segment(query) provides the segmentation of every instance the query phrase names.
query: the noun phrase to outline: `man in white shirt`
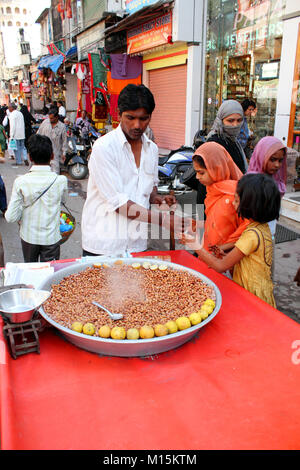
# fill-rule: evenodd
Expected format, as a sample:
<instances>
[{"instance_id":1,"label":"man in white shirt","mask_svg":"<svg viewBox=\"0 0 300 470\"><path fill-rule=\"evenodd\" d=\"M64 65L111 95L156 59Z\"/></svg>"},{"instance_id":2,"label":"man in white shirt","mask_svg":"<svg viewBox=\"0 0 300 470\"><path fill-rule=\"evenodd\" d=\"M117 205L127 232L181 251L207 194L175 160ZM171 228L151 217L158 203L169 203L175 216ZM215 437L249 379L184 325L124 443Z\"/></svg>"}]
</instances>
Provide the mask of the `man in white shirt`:
<instances>
[{"instance_id":1,"label":"man in white shirt","mask_svg":"<svg viewBox=\"0 0 300 470\"><path fill-rule=\"evenodd\" d=\"M20 222L20 234L24 259L25 262L49 261L60 258L60 243L61 238L60 229L60 216L61 202L64 201L67 191L67 178L62 175L57 175L51 171L50 165L50 161L53 157L53 151L51 141L48 137L35 134L29 138L28 147L30 158L33 164L28 173L16 178L13 187L10 201L5 216L8 223Z\"/></svg>"},{"instance_id":2,"label":"man in white shirt","mask_svg":"<svg viewBox=\"0 0 300 470\"><path fill-rule=\"evenodd\" d=\"M23 158L25 165L29 165L27 154L25 146L25 126L23 114L17 109L15 103L9 103L8 107L9 113L10 135L10 139L15 139L17 148L14 152L16 160L16 165L22 165Z\"/></svg>"},{"instance_id":3,"label":"man in white shirt","mask_svg":"<svg viewBox=\"0 0 300 470\"><path fill-rule=\"evenodd\" d=\"M60 121L63 122L64 122L64 120L66 116L66 110L64 106L63 107L63 102L61 101L57 101L58 112Z\"/></svg>"},{"instance_id":4,"label":"man in white shirt","mask_svg":"<svg viewBox=\"0 0 300 470\"><path fill-rule=\"evenodd\" d=\"M153 223L164 226L164 218L162 212L155 212L150 210L150 203L158 206L163 203L173 207L176 202L174 196L158 196L157 192L158 176L158 146L144 134L149 124L155 104L151 91L143 85L138 86L130 84L126 86L120 94L118 102L120 121L118 128L98 139L94 144L89 162L89 178L87 190L87 195L82 214L82 240L83 256L104 254L109 255L118 255L128 252L137 252L146 250L148 234L147 223Z\"/></svg>"}]
</instances>

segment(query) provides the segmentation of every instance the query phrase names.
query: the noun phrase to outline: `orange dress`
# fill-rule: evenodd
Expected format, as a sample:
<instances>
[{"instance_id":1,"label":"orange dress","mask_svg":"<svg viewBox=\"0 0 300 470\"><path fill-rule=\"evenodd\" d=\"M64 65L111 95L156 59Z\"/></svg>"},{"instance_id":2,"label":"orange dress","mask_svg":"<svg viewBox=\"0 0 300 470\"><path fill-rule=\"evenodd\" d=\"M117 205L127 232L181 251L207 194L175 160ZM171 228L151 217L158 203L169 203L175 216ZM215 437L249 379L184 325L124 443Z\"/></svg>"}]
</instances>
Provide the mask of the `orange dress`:
<instances>
[{"instance_id":1,"label":"orange dress","mask_svg":"<svg viewBox=\"0 0 300 470\"><path fill-rule=\"evenodd\" d=\"M235 243L249 224L248 220L239 217L233 205L234 197L236 190L238 181L243 175L224 147L215 142L206 142L196 150L195 155L201 156L204 161L207 171L213 182L211 185L207 186L207 195L204 203L206 218L204 230L204 247L207 251L210 245L219 245L227 243Z\"/></svg>"}]
</instances>

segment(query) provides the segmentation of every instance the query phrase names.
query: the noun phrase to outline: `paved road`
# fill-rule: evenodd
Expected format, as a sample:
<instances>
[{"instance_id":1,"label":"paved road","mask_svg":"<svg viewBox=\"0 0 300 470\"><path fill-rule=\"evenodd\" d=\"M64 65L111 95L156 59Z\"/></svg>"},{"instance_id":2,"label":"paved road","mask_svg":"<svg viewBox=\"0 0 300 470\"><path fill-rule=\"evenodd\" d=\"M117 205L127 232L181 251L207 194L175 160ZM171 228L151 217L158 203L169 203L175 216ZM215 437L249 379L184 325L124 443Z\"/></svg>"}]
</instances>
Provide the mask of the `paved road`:
<instances>
[{"instance_id":1,"label":"paved road","mask_svg":"<svg viewBox=\"0 0 300 470\"><path fill-rule=\"evenodd\" d=\"M300 323L300 288L292 281L300 264L300 239L295 241L280 243L275 246L275 274L274 291L278 309L294 320ZM78 181L68 178L68 186L69 190L66 205L75 217L77 222L76 229L67 242L62 245L61 250L61 259L67 259L81 257L82 250L81 245L81 214L86 195L87 179ZM0 230L2 235L5 253L5 260L13 262L23 262L22 253L17 224L8 224L2 216L0 216ZM6 162L0 166L0 171L6 185L8 199L9 199L14 179L19 175L28 171L28 167L15 167L11 160L6 159ZM164 249L168 250L170 245L168 241L161 236L158 240L149 240L149 249ZM180 199L181 204L188 204L195 201L195 193L192 193L188 196ZM176 249L182 249L182 246L176 243Z\"/></svg>"}]
</instances>

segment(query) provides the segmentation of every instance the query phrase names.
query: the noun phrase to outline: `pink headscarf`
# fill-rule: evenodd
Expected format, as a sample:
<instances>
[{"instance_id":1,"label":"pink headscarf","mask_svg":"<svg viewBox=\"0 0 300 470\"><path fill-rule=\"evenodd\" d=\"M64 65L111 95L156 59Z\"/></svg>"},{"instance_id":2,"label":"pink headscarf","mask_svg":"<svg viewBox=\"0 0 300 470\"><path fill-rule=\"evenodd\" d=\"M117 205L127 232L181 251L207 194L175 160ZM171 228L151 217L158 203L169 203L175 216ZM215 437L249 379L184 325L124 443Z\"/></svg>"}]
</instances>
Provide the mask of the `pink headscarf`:
<instances>
[{"instance_id":1,"label":"pink headscarf","mask_svg":"<svg viewBox=\"0 0 300 470\"><path fill-rule=\"evenodd\" d=\"M273 154L279 150L284 150L284 158L283 163L281 167L272 177L276 182L282 197L286 193L287 155L287 149L285 145L277 138L272 136L266 136L259 140L259 141L255 147L252 155L250 161L247 173L265 173L266 166L268 161Z\"/></svg>"}]
</instances>

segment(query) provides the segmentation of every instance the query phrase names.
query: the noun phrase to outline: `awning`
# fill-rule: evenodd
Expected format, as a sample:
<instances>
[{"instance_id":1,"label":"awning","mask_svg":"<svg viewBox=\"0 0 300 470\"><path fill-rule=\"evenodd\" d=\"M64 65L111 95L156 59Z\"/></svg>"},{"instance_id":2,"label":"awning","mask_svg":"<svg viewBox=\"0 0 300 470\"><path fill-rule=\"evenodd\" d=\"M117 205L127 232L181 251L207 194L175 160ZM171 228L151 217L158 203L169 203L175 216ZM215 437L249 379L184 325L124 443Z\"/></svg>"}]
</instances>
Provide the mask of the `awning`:
<instances>
[{"instance_id":1,"label":"awning","mask_svg":"<svg viewBox=\"0 0 300 470\"><path fill-rule=\"evenodd\" d=\"M56 73L63 62L65 57L61 54L54 54L56 55L51 55L43 56L40 60L38 65L38 69L49 68L55 73Z\"/></svg>"},{"instance_id":2,"label":"awning","mask_svg":"<svg viewBox=\"0 0 300 470\"><path fill-rule=\"evenodd\" d=\"M70 48L66 53L66 57L69 58L77 54L77 46L74 46Z\"/></svg>"}]
</instances>

